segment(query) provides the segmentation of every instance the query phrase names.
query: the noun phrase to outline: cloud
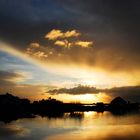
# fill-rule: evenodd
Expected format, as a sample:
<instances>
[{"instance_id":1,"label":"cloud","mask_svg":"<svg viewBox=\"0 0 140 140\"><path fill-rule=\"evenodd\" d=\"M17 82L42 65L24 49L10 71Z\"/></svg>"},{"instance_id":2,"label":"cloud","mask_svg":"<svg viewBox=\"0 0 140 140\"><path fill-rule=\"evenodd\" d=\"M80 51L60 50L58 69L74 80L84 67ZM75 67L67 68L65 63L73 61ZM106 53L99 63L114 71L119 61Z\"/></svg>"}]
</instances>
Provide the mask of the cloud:
<instances>
[{"instance_id":1,"label":"cloud","mask_svg":"<svg viewBox=\"0 0 140 140\"><path fill-rule=\"evenodd\" d=\"M71 47L72 47L72 43L67 40L57 40L53 43L56 45L68 48Z\"/></svg>"},{"instance_id":2,"label":"cloud","mask_svg":"<svg viewBox=\"0 0 140 140\"><path fill-rule=\"evenodd\" d=\"M73 95L88 94L86 93L91 94L97 94L102 93L100 94L105 94L113 98L117 96L120 96L127 100L133 101L135 102L139 102L140 100L140 86L130 86L116 87L104 89L96 88L97 87L87 86L80 85L72 88L62 88L58 89L48 90L47 93L49 93L53 95L58 94L69 94Z\"/></svg>"},{"instance_id":3,"label":"cloud","mask_svg":"<svg viewBox=\"0 0 140 140\"><path fill-rule=\"evenodd\" d=\"M73 37L77 37L81 35L81 33L80 33L75 30L70 30L72 31L67 31L64 33L64 37L67 38Z\"/></svg>"},{"instance_id":4,"label":"cloud","mask_svg":"<svg viewBox=\"0 0 140 140\"><path fill-rule=\"evenodd\" d=\"M50 40L54 40L58 38L63 38L64 34L64 33L61 32L63 31L54 29L52 30L48 33L45 35L45 39L46 38Z\"/></svg>"},{"instance_id":5,"label":"cloud","mask_svg":"<svg viewBox=\"0 0 140 140\"><path fill-rule=\"evenodd\" d=\"M56 63L57 60L63 63L64 62L65 64L65 60L72 61L72 62L74 61L77 63L75 60L69 60L72 58L76 58L81 59L79 55L82 51L83 48L83 53L85 53L84 48L88 49L94 43L91 41L77 41L77 38L71 39L68 38L72 37L76 37L82 34L74 30L63 32L60 30L58 30L54 29L50 31L46 36L46 38L50 39L45 43L41 44L41 42L37 43L38 42L32 42L26 50L26 54L39 60L46 62L46 57L48 61L52 63ZM51 43L49 40L52 40ZM77 53L74 52L78 51L77 52ZM66 59L64 58L67 57ZM59 46L61 47L58 47ZM66 49L63 49L64 48ZM75 55L77 56L74 56Z\"/></svg>"},{"instance_id":6,"label":"cloud","mask_svg":"<svg viewBox=\"0 0 140 140\"><path fill-rule=\"evenodd\" d=\"M59 38L65 38L76 37L80 35L80 33L75 30L74 30L63 32L61 30L57 29L54 29L52 30L48 33L45 35L45 39L46 38L50 40L55 40Z\"/></svg>"},{"instance_id":7,"label":"cloud","mask_svg":"<svg viewBox=\"0 0 140 140\"><path fill-rule=\"evenodd\" d=\"M91 47L89 46L93 45L93 42L91 41L79 41L75 42L75 45L77 45L84 48Z\"/></svg>"},{"instance_id":8,"label":"cloud","mask_svg":"<svg viewBox=\"0 0 140 140\"><path fill-rule=\"evenodd\" d=\"M109 89L104 90L104 92L108 92L107 93L112 95L113 96L120 96L126 99L131 101L135 101L139 102L140 100L140 93L139 95L140 91L140 86L125 86L123 87L116 87Z\"/></svg>"},{"instance_id":9,"label":"cloud","mask_svg":"<svg viewBox=\"0 0 140 140\"><path fill-rule=\"evenodd\" d=\"M56 45L68 48L77 46L85 48L91 47L93 44L93 42L91 41L77 41L69 42L69 41L65 39L66 40L57 40L53 43Z\"/></svg>"},{"instance_id":10,"label":"cloud","mask_svg":"<svg viewBox=\"0 0 140 140\"><path fill-rule=\"evenodd\" d=\"M1 76L0 80L0 84L4 86L5 85L11 85L12 84L13 85L20 82L26 81L26 80L31 78L31 75L29 73L23 72L16 72L12 71L14 72L0 70L0 78Z\"/></svg>"},{"instance_id":11,"label":"cloud","mask_svg":"<svg viewBox=\"0 0 140 140\"><path fill-rule=\"evenodd\" d=\"M30 99L34 99L34 96L37 95L41 95L41 93L44 93L45 89L49 89L50 88L51 90L52 86L45 85L33 84L26 84L22 83L29 79L31 78L31 77L30 73L23 72L19 72L5 71L0 70L0 94L2 93L11 92L16 95L24 98L27 97Z\"/></svg>"},{"instance_id":12,"label":"cloud","mask_svg":"<svg viewBox=\"0 0 140 140\"><path fill-rule=\"evenodd\" d=\"M54 44L60 46L65 46L66 45L65 41L57 40L57 42L56 40Z\"/></svg>"},{"instance_id":13,"label":"cloud","mask_svg":"<svg viewBox=\"0 0 140 140\"><path fill-rule=\"evenodd\" d=\"M38 58L44 59L44 61L46 57L48 61L52 62L58 59L57 56L61 56L59 54L63 55L64 57L66 56L70 58L72 58L73 55L77 55L77 57L79 57L79 53L82 52L82 48L88 48L93 45L93 42L91 41L77 41L77 39L76 38L73 40L67 38L73 37L77 37L78 36L82 34L80 33L79 33L75 30L74 30L63 32L61 30L57 30L53 29L46 35L46 39L47 38L51 40L52 40L51 45L45 45L45 44L41 45L41 43L34 42L30 43L30 46L26 49L26 53L31 56ZM63 48L71 48L71 50L68 49L66 50L56 48L59 46ZM78 51L80 52L75 54L75 52L76 50L73 48L77 48L77 52ZM66 60L61 57L58 58L60 59L64 59L61 62L64 60ZM46 44L48 44L50 43L49 40ZM50 56L51 54L51 58ZM75 59L75 56L74 57Z\"/></svg>"},{"instance_id":14,"label":"cloud","mask_svg":"<svg viewBox=\"0 0 140 140\"><path fill-rule=\"evenodd\" d=\"M46 52L38 51L33 54L35 57L42 58L47 58L49 56L46 54L44 53Z\"/></svg>"},{"instance_id":15,"label":"cloud","mask_svg":"<svg viewBox=\"0 0 140 140\"><path fill-rule=\"evenodd\" d=\"M30 43L30 45L31 47L36 48L40 47L40 44L36 42L34 42Z\"/></svg>"},{"instance_id":16,"label":"cloud","mask_svg":"<svg viewBox=\"0 0 140 140\"><path fill-rule=\"evenodd\" d=\"M24 72L19 71L21 72L4 71L0 70L0 94L2 93L11 92L13 92L11 93L15 95L18 96L25 98L25 97L30 99L32 100L36 100L34 99L38 100L42 98L48 97L47 95L45 96L41 96L41 94L45 92L48 88L48 90L50 89L57 88L51 85L41 84L26 84L22 83L31 78L31 77L30 73ZM37 96L38 98L35 97Z\"/></svg>"},{"instance_id":17,"label":"cloud","mask_svg":"<svg viewBox=\"0 0 140 140\"><path fill-rule=\"evenodd\" d=\"M35 42L31 42L29 45L29 46L26 50L27 55L28 54L32 54L32 52L36 50L36 51L36 54L33 55L39 56L39 54L43 54L39 51L37 51L38 50L40 50L41 46L39 43Z\"/></svg>"},{"instance_id":18,"label":"cloud","mask_svg":"<svg viewBox=\"0 0 140 140\"><path fill-rule=\"evenodd\" d=\"M0 94L9 92L14 95L17 96L21 97L22 98L27 98L32 101L37 100L45 99L49 97L51 95L45 94L44 94L46 90L52 89L57 87L55 86L48 85L42 84L17 84L9 83L5 83L4 87L3 85L0 85Z\"/></svg>"},{"instance_id":19,"label":"cloud","mask_svg":"<svg viewBox=\"0 0 140 140\"><path fill-rule=\"evenodd\" d=\"M66 89L68 88L63 88L51 90L48 91L48 93L53 94L60 94L65 93L74 95L91 93L95 94L99 92L99 90L98 90L94 87L85 86L79 85L79 86L72 88Z\"/></svg>"},{"instance_id":20,"label":"cloud","mask_svg":"<svg viewBox=\"0 0 140 140\"><path fill-rule=\"evenodd\" d=\"M47 58L54 53L53 49L50 48L50 50L47 46L43 46L38 43L30 43L29 47L26 49L26 54L29 56L31 56L39 60L46 59Z\"/></svg>"}]
</instances>

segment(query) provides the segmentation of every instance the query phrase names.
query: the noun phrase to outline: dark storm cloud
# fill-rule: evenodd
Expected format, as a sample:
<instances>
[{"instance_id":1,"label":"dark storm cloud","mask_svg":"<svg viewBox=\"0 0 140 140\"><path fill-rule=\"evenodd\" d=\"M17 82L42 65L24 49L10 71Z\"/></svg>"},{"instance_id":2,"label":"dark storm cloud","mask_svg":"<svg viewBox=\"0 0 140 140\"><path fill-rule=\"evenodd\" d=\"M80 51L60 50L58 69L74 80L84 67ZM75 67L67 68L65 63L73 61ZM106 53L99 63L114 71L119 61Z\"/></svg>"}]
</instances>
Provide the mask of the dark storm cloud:
<instances>
[{"instance_id":1,"label":"dark storm cloud","mask_svg":"<svg viewBox=\"0 0 140 140\"><path fill-rule=\"evenodd\" d=\"M41 0L42 1L38 0L20 1L16 0L12 1L8 0L3 0L1 1L0 2L0 35L1 39L5 40L11 43L24 47L28 44L33 40L40 40L45 33L52 28L57 27L65 28L66 25L67 27L67 23L66 22L62 20L64 16L60 14L64 11L63 10L60 6L60 10L59 8L59 4L56 4L49 0L45 1Z\"/></svg>"},{"instance_id":2,"label":"dark storm cloud","mask_svg":"<svg viewBox=\"0 0 140 140\"><path fill-rule=\"evenodd\" d=\"M131 37L128 44L138 41L140 19L139 18L140 12L139 8L140 2L136 0L132 1L128 0L121 1L121 0L116 1L108 0L86 0L88 1L80 0L75 1L73 0L56 0L52 1L48 0L47 1L39 0L35 0L23 1L21 2L17 0L12 1L8 0L0 0L0 13L1 21L0 25L1 37L5 36L4 37L13 41L14 39L18 42L23 43L32 39L38 39L45 33L51 29L60 27L66 30L74 27L89 33L91 38L97 38L101 44L113 40L118 42L117 38L126 40ZM113 35L108 37L106 34Z\"/></svg>"},{"instance_id":3,"label":"dark storm cloud","mask_svg":"<svg viewBox=\"0 0 140 140\"><path fill-rule=\"evenodd\" d=\"M133 0L123 0L125 1L117 0L114 1L110 0L87 0L86 2L83 0L76 0L78 1L70 0L58 0L61 1L64 5L66 7L70 7L68 8L72 10L70 11L74 11L82 15L83 14L88 15L87 18L84 19L80 17L82 21L83 20L86 20L92 17L93 20L91 20L92 22L88 24L90 24L98 22L98 27L101 26L103 27L103 25L107 27L108 24L108 28L111 24L113 27L113 24L115 28L118 27L126 29L128 27L132 26L135 28L137 28L133 25L138 25L138 24L140 21L139 17L140 13L139 6L140 6L140 2L136 0L132 1ZM102 30L104 30L104 28L99 29ZM134 29L129 29L132 30ZM92 26L94 26L93 24ZM106 30L108 30L107 28ZM136 21L138 22L135 22Z\"/></svg>"},{"instance_id":4,"label":"dark storm cloud","mask_svg":"<svg viewBox=\"0 0 140 140\"><path fill-rule=\"evenodd\" d=\"M64 3L65 7L69 7L69 9L77 11L79 13L79 22L82 29L89 32L94 39L97 40L96 45L98 49L107 48L117 48L118 53L122 52L123 50L123 55L126 56L128 51L128 56L130 52L138 55L137 51L140 51L139 44L140 46L140 39L139 41L140 31L140 11L139 6L140 8L140 2L136 0L132 1L133 0L123 0L125 1L117 0L114 1L110 0L87 0L86 2L83 0L76 0L78 1L70 0L59 0ZM88 22L83 22L86 21Z\"/></svg>"},{"instance_id":5,"label":"dark storm cloud","mask_svg":"<svg viewBox=\"0 0 140 140\"><path fill-rule=\"evenodd\" d=\"M139 40L140 32L140 1L136 0L113 0L75 0L53 0L55 1L47 0L46 1L40 0L34 0L22 1L16 0L12 1L8 0L0 0L0 38L14 44L18 45L18 48L22 49L26 48L28 44L34 41L38 41L44 44L48 41L43 39L44 35L52 29L60 29L66 31L71 29L75 29L85 34L84 39L95 40L94 50L87 55L82 54L83 59L84 58L87 65L91 65L92 68L96 61L97 67L101 67L105 69L116 70L128 70L140 69L140 65L139 63L140 59L139 55L140 51L140 38ZM78 51L77 56L71 58L77 57L75 58L81 57L81 51ZM72 52L72 56L76 51L76 50ZM70 54L66 54L67 57ZM73 61L76 62L76 60Z\"/></svg>"}]
</instances>

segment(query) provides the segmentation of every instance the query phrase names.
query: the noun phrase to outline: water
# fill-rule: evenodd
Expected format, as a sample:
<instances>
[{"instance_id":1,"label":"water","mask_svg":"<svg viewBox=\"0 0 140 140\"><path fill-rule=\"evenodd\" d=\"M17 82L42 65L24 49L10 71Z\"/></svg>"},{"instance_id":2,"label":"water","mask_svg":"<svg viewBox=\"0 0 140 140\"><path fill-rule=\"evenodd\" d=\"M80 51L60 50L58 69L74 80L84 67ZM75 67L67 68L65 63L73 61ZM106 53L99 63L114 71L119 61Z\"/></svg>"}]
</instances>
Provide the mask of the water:
<instances>
[{"instance_id":1,"label":"water","mask_svg":"<svg viewBox=\"0 0 140 140\"><path fill-rule=\"evenodd\" d=\"M114 115L109 112L100 113L94 112L77 112L73 113L65 113L63 116L51 118L38 116L34 117L36 118L21 119L14 121L11 122L6 124L2 122L0 122L0 140L126 140L140 140L140 114L138 113L129 114L123 115Z\"/></svg>"}]
</instances>

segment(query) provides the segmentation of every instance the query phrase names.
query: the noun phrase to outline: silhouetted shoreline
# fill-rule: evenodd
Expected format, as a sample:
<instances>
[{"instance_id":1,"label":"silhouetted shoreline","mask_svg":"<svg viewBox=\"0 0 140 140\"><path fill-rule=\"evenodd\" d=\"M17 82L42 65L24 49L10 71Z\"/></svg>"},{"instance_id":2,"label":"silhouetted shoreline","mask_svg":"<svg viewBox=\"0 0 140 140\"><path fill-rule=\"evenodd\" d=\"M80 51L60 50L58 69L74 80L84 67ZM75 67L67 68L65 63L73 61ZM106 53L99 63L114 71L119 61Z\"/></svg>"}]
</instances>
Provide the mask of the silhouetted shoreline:
<instances>
[{"instance_id":1,"label":"silhouetted shoreline","mask_svg":"<svg viewBox=\"0 0 140 140\"><path fill-rule=\"evenodd\" d=\"M64 113L69 112L78 112L91 111L95 111L100 112L109 111L116 115L118 114L120 115L139 110L139 103L131 103L126 101L120 97L117 97L112 100L109 104L105 104L102 102L100 102L92 104L87 105L78 103L64 103L55 99L49 98L45 100L35 101L32 103L27 99L22 99L18 97L12 95L8 93L5 94L1 95L0 96L0 121L9 122L13 120L17 120L19 118L32 118L36 115L51 117L59 117L63 116Z\"/></svg>"}]
</instances>

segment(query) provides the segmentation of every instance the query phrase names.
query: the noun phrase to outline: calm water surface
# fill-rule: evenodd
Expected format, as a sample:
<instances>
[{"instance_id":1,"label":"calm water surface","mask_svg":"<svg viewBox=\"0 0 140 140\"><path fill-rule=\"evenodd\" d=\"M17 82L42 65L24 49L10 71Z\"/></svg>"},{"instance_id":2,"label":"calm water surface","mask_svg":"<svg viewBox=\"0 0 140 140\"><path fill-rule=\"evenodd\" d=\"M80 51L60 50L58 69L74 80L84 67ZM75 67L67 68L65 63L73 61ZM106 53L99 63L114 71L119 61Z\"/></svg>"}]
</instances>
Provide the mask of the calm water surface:
<instances>
[{"instance_id":1,"label":"calm water surface","mask_svg":"<svg viewBox=\"0 0 140 140\"><path fill-rule=\"evenodd\" d=\"M66 113L62 116L57 118L58 117L52 118L36 116L35 118L25 119L20 119L7 124L0 122L0 140L122 140L126 139L127 140L140 140L140 114L138 113L129 114L123 115L113 115L109 112L100 113L94 112L77 112L73 113Z\"/></svg>"}]
</instances>

